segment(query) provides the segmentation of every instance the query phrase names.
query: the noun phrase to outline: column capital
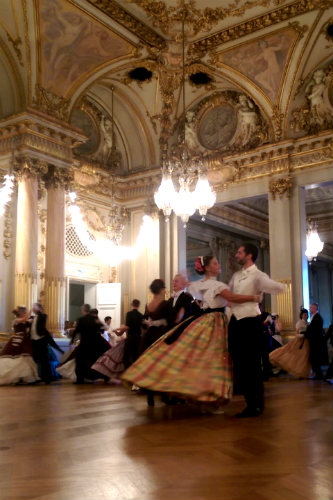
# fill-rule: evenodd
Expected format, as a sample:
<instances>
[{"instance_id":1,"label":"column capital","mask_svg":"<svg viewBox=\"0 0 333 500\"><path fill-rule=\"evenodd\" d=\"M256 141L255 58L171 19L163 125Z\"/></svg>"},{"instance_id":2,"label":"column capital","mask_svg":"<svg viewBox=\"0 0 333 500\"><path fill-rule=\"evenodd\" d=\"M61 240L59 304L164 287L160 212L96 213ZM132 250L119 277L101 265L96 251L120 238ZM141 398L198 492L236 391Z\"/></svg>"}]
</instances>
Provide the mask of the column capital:
<instances>
[{"instance_id":1,"label":"column capital","mask_svg":"<svg viewBox=\"0 0 333 500\"><path fill-rule=\"evenodd\" d=\"M15 159L13 167L14 172L15 176L18 180L36 178L45 175L48 171L48 166L47 162L27 156L22 156Z\"/></svg>"},{"instance_id":2,"label":"column capital","mask_svg":"<svg viewBox=\"0 0 333 500\"><path fill-rule=\"evenodd\" d=\"M52 165L45 180L45 184L47 189L57 189L62 188L66 191L70 190L70 186L74 181L74 172L69 169L57 167L52 167Z\"/></svg>"},{"instance_id":3,"label":"column capital","mask_svg":"<svg viewBox=\"0 0 333 500\"><path fill-rule=\"evenodd\" d=\"M282 199L285 194L289 199L291 195L291 191L293 187L293 184L291 176L288 176L283 178L275 179L270 180L269 185L269 192L271 193L273 200L275 200L277 195Z\"/></svg>"}]
</instances>

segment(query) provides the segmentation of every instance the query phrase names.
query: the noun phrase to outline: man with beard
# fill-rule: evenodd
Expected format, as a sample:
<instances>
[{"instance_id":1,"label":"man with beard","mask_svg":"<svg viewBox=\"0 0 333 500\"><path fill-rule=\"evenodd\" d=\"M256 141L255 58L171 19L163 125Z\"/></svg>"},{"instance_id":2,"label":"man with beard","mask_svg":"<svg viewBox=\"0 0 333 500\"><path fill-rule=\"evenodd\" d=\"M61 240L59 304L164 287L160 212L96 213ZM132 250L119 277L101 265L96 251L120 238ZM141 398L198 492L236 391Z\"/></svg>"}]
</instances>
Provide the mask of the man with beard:
<instances>
[{"instance_id":1,"label":"man with beard","mask_svg":"<svg viewBox=\"0 0 333 500\"><path fill-rule=\"evenodd\" d=\"M263 411L263 377L261 363L261 350L262 328L259 305L254 302L246 302L241 304L231 303L231 310L232 314L229 325L229 351L233 360L234 375L237 383L246 400L247 406L241 413L237 414L238 418L254 417L260 415ZM229 284L230 290L233 294L253 295L263 293L282 293L285 289L284 285L270 279L268 275L259 270L254 263L257 259L259 250L254 244L246 243L239 247L235 255L236 261L244 267L233 275Z\"/></svg>"}]
</instances>

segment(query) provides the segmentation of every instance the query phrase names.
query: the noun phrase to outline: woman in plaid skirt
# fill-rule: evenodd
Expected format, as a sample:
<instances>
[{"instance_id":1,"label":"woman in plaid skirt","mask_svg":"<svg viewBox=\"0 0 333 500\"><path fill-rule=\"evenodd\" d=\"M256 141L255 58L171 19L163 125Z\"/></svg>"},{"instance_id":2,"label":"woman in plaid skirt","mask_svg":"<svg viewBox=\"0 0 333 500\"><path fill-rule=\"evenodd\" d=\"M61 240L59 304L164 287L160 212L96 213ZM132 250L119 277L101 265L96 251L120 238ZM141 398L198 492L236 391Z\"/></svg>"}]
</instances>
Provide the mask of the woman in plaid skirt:
<instances>
[{"instance_id":1,"label":"woman in plaid skirt","mask_svg":"<svg viewBox=\"0 0 333 500\"><path fill-rule=\"evenodd\" d=\"M252 301L259 302L261 296L255 295L237 295L230 292L227 285L216 280L216 276L220 273L220 265L214 256L197 257L195 265L197 273L204 276L201 280L191 283L188 289L189 293L200 303L200 312L173 328L157 340L123 375L122 379L141 388L161 393L171 394L184 399L189 399L204 402L217 402L232 398L232 367L228 349L227 320L223 312L227 301L240 303Z\"/></svg>"}]
</instances>

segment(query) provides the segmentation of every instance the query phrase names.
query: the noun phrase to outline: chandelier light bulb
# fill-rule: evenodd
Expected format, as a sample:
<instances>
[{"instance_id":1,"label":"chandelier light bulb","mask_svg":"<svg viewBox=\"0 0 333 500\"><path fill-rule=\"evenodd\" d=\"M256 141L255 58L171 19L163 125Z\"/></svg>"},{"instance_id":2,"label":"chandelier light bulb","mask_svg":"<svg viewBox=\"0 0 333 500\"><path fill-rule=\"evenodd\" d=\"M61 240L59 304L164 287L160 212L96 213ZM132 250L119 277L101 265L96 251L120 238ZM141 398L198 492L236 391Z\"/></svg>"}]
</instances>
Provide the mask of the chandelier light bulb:
<instances>
[{"instance_id":1,"label":"chandelier light bulb","mask_svg":"<svg viewBox=\"0 0 333 500\"><path fill-rule=\"evenodd\" d=\"M204 174L200 174L198 179L194 193L196 200L196 205L198 209L199 213L202 217L203 222L209 208L211 208L215 204L216 200L216 193L212 189L209 183L207 176Z\"/></svg>"},{"instance_id":2,"label":"chandelier light bulb","mask_svg":"<svg viewBox=\"0 0 333 500\"><path fill-rule=\"evenodd\" d=\"M306 256L310 262L314 259L315 260L320 252L323 250L324 244L320 239L316 226L312 225L311 225L307 233L307 247L305 253Z\"/></svg>"},{"instance_id":3,"label":"chandelier light bulb","mask_svg":"<svg viewBox=\"0 0 333 500\"><path fill-rule=\"evenodd\" d=\"M175 190L171 175L170 173L163 173L161 183L157 191L155 192L154 197L155 202L158 208L163 211L164 216L166 221L168 221L172 211L175 200L177 194Z\"/></svg>"},{"instance_id":4,"label":"chandelier light bulb","mask_svg":"<svg viewBox=\"0 0 333 500\"><path fill-rule=\"evenodd\" d=\"M185 227L186 227L189 217L193 215L196 210L196 200L195 193L190 190L190 179L179 178L180 188L177 194L173 208L176 215L180 217Z\"/></svg>"},{"instance_id":5,"label":"chandelier light bulb","mask_svg":"<svg viewBox=\"0 0 333 500\"><path fill-rule=\"evenodd\" d=\"M76 200L77 196L75 192L74 191L70 191L68 195L71 203L74 203Z\"/></svg>"}]
</instances>

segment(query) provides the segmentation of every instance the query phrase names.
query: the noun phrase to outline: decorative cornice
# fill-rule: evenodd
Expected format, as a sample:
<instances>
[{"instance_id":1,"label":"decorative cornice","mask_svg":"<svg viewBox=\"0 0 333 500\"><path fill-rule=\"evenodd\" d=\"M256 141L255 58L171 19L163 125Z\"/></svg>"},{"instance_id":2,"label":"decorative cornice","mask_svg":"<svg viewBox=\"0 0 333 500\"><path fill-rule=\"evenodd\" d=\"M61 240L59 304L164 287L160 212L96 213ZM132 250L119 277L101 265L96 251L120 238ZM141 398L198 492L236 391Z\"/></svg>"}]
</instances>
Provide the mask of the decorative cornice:
<instances>
[{"instance_id":1,"label":"decorative cornice","mask_svg":"<svg viewBox=\"0 0 333 500\"><path fill-rule=\"evenodd\" d=\"M331 7L331 2L328 0L300 0L290 4L279 8L257 17L230 27L194 42L189 47L189 53L205 54L220 44L235 40L265 28L272 26L300 15L304 13L319 9L323 10ZM297 23L293 22L289 25L294 28L302 37L307 27L302 27Z\"/></svg>"},{"instance_id":2,"label":"decorative cornice","mask_svg":"<svg viewBox=\"0 0 333 500\"><path fill-rule=\"evenodd\" d=\"M147 44L161 49L165 47L166 43L164 39L147 25L135 17L122 7L114 0L87 0L93 5L105 14L110 17L130 31Z\"/></svg>"},{"instance_id":3,"label":"decorative cornice","mask_svg":"<svg viewBox=\"0 0 333 500\"><path fill-rule=\"evenodd\" d=\"M15 155L16 157L25 156L41 160L60 167L67 168L72 162L72 149L77 145L86 140L86 136L81 133L77 128L46 115L39 111L28 108L27 111L22 113L0 121L0 154L2 157Z\"/></svg>"},{"instance_id":4,"label":"decorative cornice","mask_svg":"<svg viewBox=\"0 0 333 500\"><path fill-rule=\"evenodd\" d=\"M153 21L154 26L156 26L169 38L176 40L180 38L179 27L180 23L184 20L187 37L193 37L202 32L210 32L219 22L231 17L241 17L250 9L261 7L269 8L270 4L278 5L285 2L285 0L249 0L242 5L238 5L239 2L230 2L230 4L219 7L214 8L206 7L202 10L196 7L196 0L177 1L175 5L167 5L167 3L159 0L127 0L131 3L138 5Z\"/></svg>"},{"instance_id":5,"label":"decorative cornice","mask_svg":"<svg viewBox=\"0 0 333 500\"><path fill-rule=\"evenodd\" d=\"M271 193L273 200L275 200L277 195L278 195L281 200L285 194L289 199L291 195L292 186L293 187L292 179L289 175L285 178L273 179L269 181L269 192Z\"/></svg>"},{"instance_id":6,"label":"decorative cornice","mask_svg":"<svg viewBox=\"0 0 333 500\"><path fill-rule=\"evenodd\" d=\"M301 170L319 167L331 167L333 156L331 140L331 134L328 130L317 135L291 140L287 140L261 146L253 150L226 156L221 154L220 158L216 157L213 167L209 168L208 174L214 186L215 191L220 192L230 185L280 175L288 176ZM116 201L129 207L141 206L151 197L161 181L161 171L158 168L130 174L125 177L114 177L114 189ZM74 167L75 182L74 186L76 191L81 193L83 197L90 197L95 200L98 195L102 204L105 197L110 198L110 178L107 173L95 167L78 163ZM222 180L220 175L227 169L230 173L227 180Z\"/></svg>"}]
</instances>

